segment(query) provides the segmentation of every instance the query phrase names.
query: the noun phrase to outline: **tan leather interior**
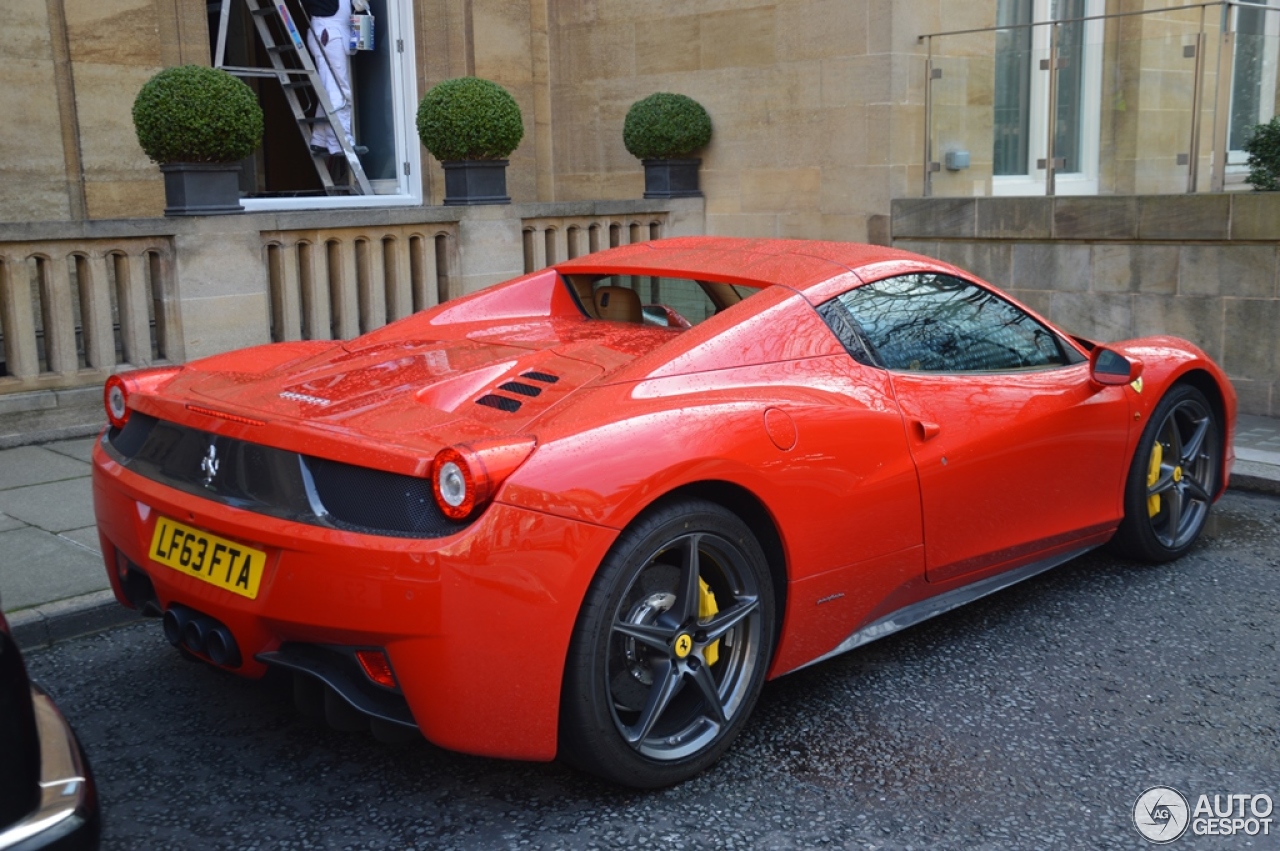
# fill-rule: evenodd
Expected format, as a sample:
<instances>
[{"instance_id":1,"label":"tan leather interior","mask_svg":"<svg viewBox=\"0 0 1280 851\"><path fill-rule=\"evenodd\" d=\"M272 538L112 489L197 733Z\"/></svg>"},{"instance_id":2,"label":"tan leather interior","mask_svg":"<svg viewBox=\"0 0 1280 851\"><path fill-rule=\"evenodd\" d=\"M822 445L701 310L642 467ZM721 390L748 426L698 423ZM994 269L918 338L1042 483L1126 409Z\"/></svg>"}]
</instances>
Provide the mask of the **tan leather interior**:
<instances>
[{"instance_id":1,"label":"tan leather interior","mask_svg":"<svg viewBox=\"0 0 1280 851\"><path fill-rule=\"evenodd\" d=\"M603 320L643 323L642 305L638 293L625 287L605 286L596 290L594 294L595 311L598 317Z\"/></svg>"},{"instance_id":2,"label":"tan leather interior","mask_svg":"<svg viewBox=\"0 0 1280 851\"><path fill-rule=\"evenodd\" d=\"M596 311L592 281L588 276L566 276L567 280L573 288L584 310L593 318L599 318Z\"/></svg>"}]
</instances>

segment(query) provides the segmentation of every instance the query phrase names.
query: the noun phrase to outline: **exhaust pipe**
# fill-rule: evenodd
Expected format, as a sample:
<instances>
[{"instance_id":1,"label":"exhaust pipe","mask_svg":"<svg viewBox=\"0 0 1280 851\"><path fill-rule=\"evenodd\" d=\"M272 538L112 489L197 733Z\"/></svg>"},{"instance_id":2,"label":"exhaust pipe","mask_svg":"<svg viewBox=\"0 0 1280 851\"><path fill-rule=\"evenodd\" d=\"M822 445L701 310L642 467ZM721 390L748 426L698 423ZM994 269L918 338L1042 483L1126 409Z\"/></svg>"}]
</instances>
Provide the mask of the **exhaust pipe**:
<instances>
[{"instance_id":1,"label":"exhaust pipe","mask_svg":"<svg viewBox=\"0 0 1280 851\"><path fill-rule=\"evenodd\" d=\"M207 655L207 640L218 624L213 618L204 615L196 614L185 624L182 632L183 642L187 649L196 654Z\"/></svg>"},{"instance_id":2,"label":"exhaust pipe","mask_svg":"<svg viewBox=\"0 0 1280 851\"><path fill-rule=\"evenodd\" d=\"M162 624L165 637L173 647L179 647L183 645L186 626L195 615L193 611L183 606L174 604L163 615Z\"/></svg>"},{"instance_id":3,"label":"exhaust pipe","mask_svg":"<svg viewBox=\"0 0 1280 851\"><path fill-rule=\"evenodd\" d=\"M174 647L204 656L217 665L230 668L240 667L242 657L236 641L229 628L213 618L179 604L173 604L165 611L162 622L165 637Z\"/></svg>"},{"instance_id":4,"label":"exhaust pipe","mask_svg":"<svg viewBox=\"0 0 1280 851\"><path fill-rule=\"evenodd\" d=\"M223 667L234 668L239 666L241 662L241 655L234 637L227 627L219 623L209 632L205 642L206 651L210 660L215 664Z\"/></svg>"}]
</instances>

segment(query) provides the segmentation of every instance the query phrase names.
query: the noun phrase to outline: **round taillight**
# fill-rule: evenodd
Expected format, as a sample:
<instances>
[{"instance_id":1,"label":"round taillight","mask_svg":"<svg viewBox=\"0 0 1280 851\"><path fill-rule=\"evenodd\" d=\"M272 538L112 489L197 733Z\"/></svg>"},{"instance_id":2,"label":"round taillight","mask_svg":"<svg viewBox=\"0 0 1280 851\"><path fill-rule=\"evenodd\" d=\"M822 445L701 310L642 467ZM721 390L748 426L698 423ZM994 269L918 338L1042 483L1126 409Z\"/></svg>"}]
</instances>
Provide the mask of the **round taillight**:
<instances>
[{"instance_id":1,"label":"round taillight","mask_svg":"<svg viewBox=\"0 0 1280 851\"><path fill-rule=\"evenodd\" d=\"M444 514L451 519L460 520L467 518L476 506L476 482L466 459L457 450L445 449L438 455L434 466L433 489L439 506Z\"/></svg>"},{"instance_id":2,"label":"round taillight","mask_svg":"<svg viewBox=\"0 0 1280 851\"><path fill-rule=\"evenodd\" d=\"M104 389L104 403L108 420L114 428L119 429L124 427L129 417L128 394L125 382L116 374L107 379Z\"/></svg>"},{"instance_id":3,"label":"round taillight","mask_svg":"<svg viewBox=\"0 0 1280 851\"><path fill-rule=\"evenodd\" d=\"M467 486L466 477L457 463L451 461L444 464L440 470L439 479L441 498L450 506L456 508L464 504L469 495Z\"/></svg>"},{"instance_id":4,"label":"round taillight","mask_svg":"<svg viewBox=\"0 0 1280 851\"><path fill-rule=\"evenodd\" d=\"M432 468L432 489L439 508L446 517L458 521L467 520L488 504L507 477L518 468L534 449L536 442L534 438L521 436L495 439L445 448L436 455Z\"/></svg>"}]
</instances>

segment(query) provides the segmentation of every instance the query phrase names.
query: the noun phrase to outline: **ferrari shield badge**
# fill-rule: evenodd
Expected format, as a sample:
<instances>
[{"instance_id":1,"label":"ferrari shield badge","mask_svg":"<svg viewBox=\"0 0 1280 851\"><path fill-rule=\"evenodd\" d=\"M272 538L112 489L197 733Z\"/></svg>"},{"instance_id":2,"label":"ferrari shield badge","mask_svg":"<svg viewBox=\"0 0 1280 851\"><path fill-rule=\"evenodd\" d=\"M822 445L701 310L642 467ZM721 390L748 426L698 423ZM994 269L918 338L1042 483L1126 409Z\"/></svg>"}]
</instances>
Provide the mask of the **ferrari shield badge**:
<instances>
[{"instance_id":1,"label":"ferrari shield badge","mask_svg":"<svg viewBox=\"0 0 1280 851\"><path fill-rule=\"evenodd\" d=\"M207 488L211 487L213 479L217 474L220 462L217 456L217 450L215 445L211 443L208 448L206 455L202 458L200 468L204 474L204 478L202 484Z\"/></svg>"}]
</instances>

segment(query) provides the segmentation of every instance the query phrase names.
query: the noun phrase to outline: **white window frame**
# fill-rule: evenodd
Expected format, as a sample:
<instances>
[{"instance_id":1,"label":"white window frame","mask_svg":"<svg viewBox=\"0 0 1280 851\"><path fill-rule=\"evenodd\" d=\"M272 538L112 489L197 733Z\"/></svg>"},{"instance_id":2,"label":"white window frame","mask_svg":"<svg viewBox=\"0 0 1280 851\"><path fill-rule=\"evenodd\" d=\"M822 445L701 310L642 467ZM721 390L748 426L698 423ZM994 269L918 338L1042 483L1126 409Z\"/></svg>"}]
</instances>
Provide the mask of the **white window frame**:
<instances>
[{"instance_id":1,"label":"white window frame","mask_svg":"<svg viewBox=\"0 0 1280 851\"><path fill-rule=\"evenodd\" d=\"M387 32L394 45L391 54L394 67L390 76L392 83L394 134L397 168L397 179L372 181L376 190L393 189L389 194L289 197L245 197L240 201L247 212L265 212L322 209L351 209L399 206L420 206L423 202L423 191L421 146L415 126L417 97L416 50L413 21L413 0L387 0Z\"/></svg>"},{"instance_id":2,"label":"white window frame","mask_svg":"<svg viewBox=\"0 0 1280 851\"><path fill-rule=\"evenodd\" d=\"M1098 191L1104 22L1096 19L1085 23L1083 58L1080 161L1083 169L1077 172L1056 171L1055 176L1055 193L1061 195L1096 195ZM1047 170L1036 167L1036 161L1046 158L1049 99L1049 73L1040 69L1040 60L1049 56L1051 26L1039 25L1032 28L1032 53L1028 140L1028 173L1024 175L992 175L992 195L1003 196L1044 195ZM1052 0L1034 0L1033 21L1051 21ZM1085 16L1104 15L1105 0L1085 0Z\"/></svg>"}]
</instances>

